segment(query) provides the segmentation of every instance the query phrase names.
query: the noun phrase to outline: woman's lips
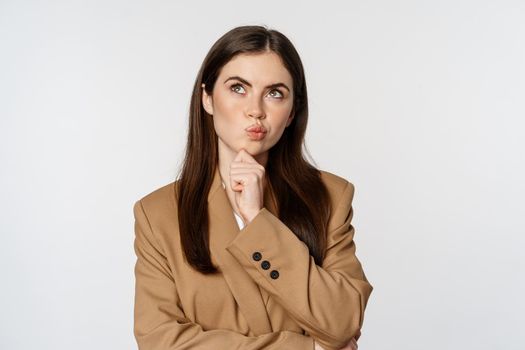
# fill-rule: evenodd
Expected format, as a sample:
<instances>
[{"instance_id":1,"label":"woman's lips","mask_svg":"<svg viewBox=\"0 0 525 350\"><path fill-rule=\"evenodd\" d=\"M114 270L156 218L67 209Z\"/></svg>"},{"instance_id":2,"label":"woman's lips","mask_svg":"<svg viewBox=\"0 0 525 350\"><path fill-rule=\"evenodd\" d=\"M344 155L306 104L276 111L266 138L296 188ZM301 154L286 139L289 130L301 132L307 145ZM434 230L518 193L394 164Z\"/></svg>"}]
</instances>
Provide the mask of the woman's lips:
<instances>
[{"instance_id":1,"label":"woman's lips","mask_svg":"<svg viewBox=\"0 0 525 350\"><path fill-rule=\"evenodd\" d=\"M244 130L251 132L266 132L266 129L261 125L252 125L248 127Z\"/></svg>"},{"instance_id":2,"label":"woman's lips","mask_svg":"<svg viewBox=\"0 0 525 350\"><path fill-rule=\"evenodd\" d=\"M261 132L247 131L248 136L253 140L254 140L258 141L263 139L266 135L266 132Z\"/></svg>"},{"instance_id":3,"label":"woman's lips","mask_svg":"<svg viewBox=\"0 0 525 350\"><path fill-rule=\"evenodd\" d=\"M246 130L249 137L253 140L261 140L266 136L267 130L261 125L252 125L245 129Z\"/></svg>"}]
</instances>

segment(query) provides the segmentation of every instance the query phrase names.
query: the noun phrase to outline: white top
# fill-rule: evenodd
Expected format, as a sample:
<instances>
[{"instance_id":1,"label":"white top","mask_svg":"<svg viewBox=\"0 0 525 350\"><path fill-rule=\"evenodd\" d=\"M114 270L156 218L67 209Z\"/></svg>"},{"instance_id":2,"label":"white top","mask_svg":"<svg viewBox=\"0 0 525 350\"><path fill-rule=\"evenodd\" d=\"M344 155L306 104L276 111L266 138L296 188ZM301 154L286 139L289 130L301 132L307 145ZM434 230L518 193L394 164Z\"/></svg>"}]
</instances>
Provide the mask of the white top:
<instances>
[{"instance_id":1,"label":"white top","mask_svg":"<svg viewBox=\"0 0 525 350\"><path fill-rule=\"evenodd\" d=\"M245 225L241 217L234 211L233 212L233 213L240 229L243 229ZM223 181L222 184L223 188L225 188L225 185Z\"/></svg>"}]
</instances>

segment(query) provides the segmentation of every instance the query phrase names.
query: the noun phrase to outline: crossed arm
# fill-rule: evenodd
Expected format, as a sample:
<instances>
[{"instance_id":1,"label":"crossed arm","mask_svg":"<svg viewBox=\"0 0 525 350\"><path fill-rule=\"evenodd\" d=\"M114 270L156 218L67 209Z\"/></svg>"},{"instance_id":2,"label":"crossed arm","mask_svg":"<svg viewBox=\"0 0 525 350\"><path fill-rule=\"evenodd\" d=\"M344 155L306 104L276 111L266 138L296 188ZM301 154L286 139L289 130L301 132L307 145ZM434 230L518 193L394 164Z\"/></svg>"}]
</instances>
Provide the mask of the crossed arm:
<instances>
[{"instance_id":1,"label":"crossed arm","mask_svg":"<svg viewBox=\"0 0 525 350\"><path fill-rule=\"evenodd\" d=\"M373 288L367 280L360 263L355 254L354 228L351 224L353 214L352 203L354 192L354 185L347 182L333 211L329 226L326 256L321 266L315 264L314 259L309 253L308 247L282 222L264 207L252 221L246 225L226 248L244 268L254 281L267 291L312 338L326 350L338 350L345 347L354 337L358 338L363 323L366 304ZM270 263L270 268L266 270L261 267L261 261L257 261L252 258L253 252L259 252L264 260ZM270 271L277 270L279 278L272 278Z\"/></svg>"},{"instance_id":2,"label":"crossed arm","mask_svg":"<svg viewBox=\"0 0 525 350\"><path fill-rule=\"evenodd\" d=\"M273 332L259 336L251 337L227 330L203 330L199 324L191 322L184 314L166 256L151 227L141 201L137 201L134 206L135 224L135 238L134 247L137 258L135 269L136 284L135 289L134 332L140 350L211 349L221 348L254 350L261 349L315 349L319 345L325 350L353 349L349 345L353 338L358 339L363 320L363 315L372 287L368 282L355 255L354 230L351 224L352 212L353 184L347 183L332 217L334 229L329 232L327 253L322 267L315 264L306 247L278 218L264 208L239 234L227 248L257 283L267 290L288 312L309 335L288 331ZM255 250L261 252L264 258L271 261L273 268L279 270L281 277L274 279L270 277L268 271L261 270L260 264L250 258Z\"/></svg>"}]
</instances>

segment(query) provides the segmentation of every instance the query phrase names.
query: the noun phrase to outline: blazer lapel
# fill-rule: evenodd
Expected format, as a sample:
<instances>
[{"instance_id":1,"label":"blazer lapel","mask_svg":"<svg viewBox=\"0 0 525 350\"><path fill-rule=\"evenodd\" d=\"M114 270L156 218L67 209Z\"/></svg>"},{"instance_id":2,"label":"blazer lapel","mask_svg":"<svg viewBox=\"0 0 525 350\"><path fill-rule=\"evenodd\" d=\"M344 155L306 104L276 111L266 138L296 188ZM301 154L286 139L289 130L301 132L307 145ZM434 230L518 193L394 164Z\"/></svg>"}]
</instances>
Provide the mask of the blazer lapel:
<instances>
[{"instance_id":1,"label":"blazer lapel","mask_svg":"<svg viewBox=\"0 0 525 350\"><path fill-rule=\"evenodd\" d=\"M213 181L208 196L209 224L209 233L211 258L214 264L218 265L242 313L255 335L259 335L271 332L271 325L264 301L258 286L244 269L230 253L225 248L235 237L240 231L236 220L233 213L233 209L227 195L226 191L222 186L222 182L218 166L216 166ZM264 198L265 207L275 213L275 206L269 191L265 191Z\"/></svg>"}]
</instances>

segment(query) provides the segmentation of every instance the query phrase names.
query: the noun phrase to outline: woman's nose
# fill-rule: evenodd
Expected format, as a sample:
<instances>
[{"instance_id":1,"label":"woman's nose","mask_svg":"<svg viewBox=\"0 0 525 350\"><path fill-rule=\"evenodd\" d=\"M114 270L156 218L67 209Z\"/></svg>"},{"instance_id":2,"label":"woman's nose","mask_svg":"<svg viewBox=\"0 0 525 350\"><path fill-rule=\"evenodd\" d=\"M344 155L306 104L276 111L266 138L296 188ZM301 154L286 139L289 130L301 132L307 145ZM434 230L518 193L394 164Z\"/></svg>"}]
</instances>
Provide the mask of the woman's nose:
<instances>
[{"instance_id":1,"label":"woman's nose","mask_svg":"<svg viewBox=\"0 0 525 350\"><path fill-rule=\"evenodd\" d=\"M250 117L259 118L263 118L265 117L265 113L263 107L262 108L262 103L259 98L255 97L252 97L250 101L248 107L247 113Z\"/></svg>"}]
</instances>

